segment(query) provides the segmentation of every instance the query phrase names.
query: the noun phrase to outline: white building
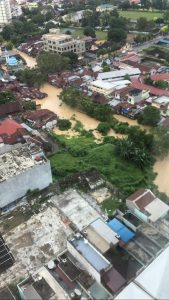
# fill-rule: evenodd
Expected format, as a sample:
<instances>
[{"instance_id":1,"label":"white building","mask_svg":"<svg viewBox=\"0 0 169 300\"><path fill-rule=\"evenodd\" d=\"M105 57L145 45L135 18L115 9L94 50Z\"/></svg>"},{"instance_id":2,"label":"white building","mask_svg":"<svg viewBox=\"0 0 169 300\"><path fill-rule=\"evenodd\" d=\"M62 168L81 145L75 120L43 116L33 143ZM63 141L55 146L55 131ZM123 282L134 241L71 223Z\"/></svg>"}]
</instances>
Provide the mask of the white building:
<instances>
[{"instance_id":1,"label":"white building","mask_svg":"<svg viewBox=\"0 0 169 300\"><path fill-rule=\"evenodd\" d=\"M136 215L141 219L146 222L150 221L151 222L155 222L166 216L169 211L169 206L154 195L152 191L148 189L141 189L130 195L126 200L126 204L129 209Z\"/></svg>"},{"instance_id":2,"label":"white building","mask_svg":"<svg viewBox=\"0 0 169 300\"><path fill-rule=\"evenodd\" d=\"M43 39L44 49L46 51L55 52L61 54L65 52L73 52L77 54L81 54L85 52L85 41L81 40L75 39L71 36L70 35L62 34L59 29L50 29L48 34L43 35Z\"/></svg>"},{"instance_id":3,"label":"white building","mask_svg":"<svg viewBox=\"0 0 169 300\"><path fill-rule=\"evenodd\" d=\"M116 6L114 6L110 4L102 4L104 5L100 5L96 7L96 11L99 12L108 12L112 11L118 7Z\"/></svg>"},{"instance_id":4,"label":"white building","mask_svg":"<svg viewBox=\"0 0 169 300\"><path fill-rule=\"evenodd\" d=\"M119 88L121 88L125 87L130 84L130 81L128 80L124 80L113 82L108 82L101 80L96 80L92 82L91 82L89 87L93 92L97 92L106 96L110 96L112 92Z\"/></svg>"},{"instance_id":5,"label":"white building","mask_svg":"<svg viewBox=\"0 0 169 300\"><path fill-rule=\"evenodd\" d=\"M80 11L79 11L72 13L64 15L62 18L65 22L77 23L79 24L84 18L86 13L92 13L92 11L90 10L82 10Z\"/></svg>"},{"instance_id":6,"label":"white building","mask_svg":"<svg viewBox=\"0 0 169 300\"><path fill-rule=\"evenodd\" d=\"M9 0L0 0L0 27L2 27L10 22L12 18L11 11L10 3Z\"/></svg>"},{"instance_id":7,"label":"white building","mask_svg":"<svg viewBox=\"0 0 169 300\"><path fill-rule=\"evenodd\" d=\"M27 144L19 148L10 152L0 155L0 210L3 209L3 210L13 203L18 199L24 196L29 190L33 190L37 189L41 190L49 186L50 183L52 183L52 177L50 163L45 157L38 158L33 155L29 150Z\"/></svg>"},{"instance_id":8,"label":"white building","mask_svg":"<svg viewBox=\"0 0 169 300\"><path fill-rule=\"evenodd\" d=\"M169 255L169 247L167 247L145 270L138 276L135 278L134 282L130 283L127 287L123 289L121 293L119 293L115 300L122 300L126 299L135 300L146 299L144 300L153 299L165 300L169 299L168 277Z\"/></svg>"},{"instance_id":9,"label":"white building","mask_svg":"<svg viewBox=\"0 0 169 300\"><path fill-rule=\"evenodd\" d=\"M99 80L112 81L123 80L126 75L129 75L131 79L132 78L137 78L141 75L141 71L137 68L129 68L131 69L127 69L123 70L124 69L118 70L107 72L99 73L97 79Z\"/></svg>"}]
</instances>

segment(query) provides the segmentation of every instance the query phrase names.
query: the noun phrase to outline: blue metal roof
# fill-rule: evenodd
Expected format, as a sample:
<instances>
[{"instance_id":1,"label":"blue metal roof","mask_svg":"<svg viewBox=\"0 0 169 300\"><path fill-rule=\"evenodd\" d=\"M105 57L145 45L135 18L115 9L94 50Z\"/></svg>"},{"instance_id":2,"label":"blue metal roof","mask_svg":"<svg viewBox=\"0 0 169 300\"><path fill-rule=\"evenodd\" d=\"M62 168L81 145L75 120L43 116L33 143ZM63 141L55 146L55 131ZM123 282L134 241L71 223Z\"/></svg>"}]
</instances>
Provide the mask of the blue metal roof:
<instances>
[{"instance_id":1,"label":"blue metal roof","mask_svg":"<svg viewBox=\"0 0 169 300\"><path fill-rule=\"evenodd\" d=\"M118 220L115 217L114 219L108 222L108 226L119 235L121 240L126 243L130 240L135 236L135 233L134 233L130 230Z\"/></svg>"},{"instance_id":2,"label":"blue metal roof","mask_svg":"<svg viewBox=\"0 0 169 300\"><path fill-rule=\"evenodd\" d=\"M161 40L158 42L163 43L169 44L169 40Z\"/></svg>"}]
</instances>

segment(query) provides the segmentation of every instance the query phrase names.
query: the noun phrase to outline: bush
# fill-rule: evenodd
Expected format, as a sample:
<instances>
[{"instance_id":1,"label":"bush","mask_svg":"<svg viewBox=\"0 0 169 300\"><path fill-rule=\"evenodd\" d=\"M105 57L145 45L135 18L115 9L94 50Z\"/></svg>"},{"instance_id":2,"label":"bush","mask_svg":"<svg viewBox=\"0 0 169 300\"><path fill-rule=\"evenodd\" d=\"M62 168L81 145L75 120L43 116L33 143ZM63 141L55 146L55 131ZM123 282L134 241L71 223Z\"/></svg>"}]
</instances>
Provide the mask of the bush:
<instances>
[{"instance_id":1,"label":"bush","mask_svg":"<svg viewBox=\"0 0 169 300\"><path fill-rule=\"evenodd\" d=\"M65 119L59 119L57 124L59 129L63 131L66 130L70 129L71 127L71 122L69 120Z\"/></svg>"},{"instance_id":2,"label":"bush","mask_svg":"<svg viewBox=\"0 0 169 300\"><path fill-rule=\"evenodd\" d=\"M109 131L111 127L109 123L105 122L102 122L98 125L97 130L104 135L106 135Z\"/></svg>"}]
</instances>

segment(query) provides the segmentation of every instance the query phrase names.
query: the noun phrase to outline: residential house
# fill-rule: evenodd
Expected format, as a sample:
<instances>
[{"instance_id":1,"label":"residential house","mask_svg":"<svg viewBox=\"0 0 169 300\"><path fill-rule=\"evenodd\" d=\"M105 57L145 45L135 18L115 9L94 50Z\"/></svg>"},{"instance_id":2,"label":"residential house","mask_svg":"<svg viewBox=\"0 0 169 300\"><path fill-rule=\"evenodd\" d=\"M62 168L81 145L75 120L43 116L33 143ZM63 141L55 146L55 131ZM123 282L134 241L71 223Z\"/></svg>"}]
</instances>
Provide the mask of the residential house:
<instances>
[{"instance_id":1,"label":"residential house","mask_svg":"<svg viewBox=\"0 0 169 300\"><path fill-rule=\"evenodd\" d=\"M105 12L110 12L118 8L116 7L118 6L115 6L111 4L107 3L109 4L103 4L96 7L96 11L98 12L102 12L100 13Z\"/></svg>"},{"instance_id":2,"label":"residential house","mask_svg":"<svg viewBox=\"0 0 169 300\"><path fill-rule=\"evenodd\" d=\"M161 113L162 116L169 116L169 96L162 96L154 99L153 97L152 102L152 106L153 106L159 109Z\"/></svg>"},{"instance_id":3,"label":"residential house","mask_svg":"<svg viewBox=\"0 0 169 300\"><path fill-rule=\"evenodd\" d=\"M127 98L127 102L134 105L134 104L138 104L139 103L143 100L147 100L145 99L149 98L149 91L147 90L142 90L134 88L132 88L132 89L128 91Z\"/></svg>"},{"instance_id":4,"label":"residential house","mask_svg":"<svg viewBox=\"0 0 169 300\"><path fill-rule=\"evenodd\" d=\"M127 196L126 203L127 207L137 216L141 219L146 222L155 222L167 215L167 214L169 210L169 206L157 197L155 196L151 190L147 189L140 189L128 197Z\"/></svg>"},{"instance_id":5,"label":"residential house","mask_svg":"<svg viewBox=\"0 0 169 300\"><path fill-rule=\"evenodd\" d=\"M47 129L49 130L55 127L57 123L57 115L51 111L47 109L39 109L41 110L31 111L25 112L23 115L23 119L28 122L28 123L32 128L37 129Z\"/></svg>"},{"instance_id":6,"label":"residential house","mask_svg":"<svg viewBox=\"0 0 169 300\"><path fill-rule=\"evenodd\" d=\"M16 114L17 113L22 112L22 108L21 104L17 101L14 102L3 104L0 105L0 116L2 117L8 115Z\"/></svg>"},{"instance_id":7,"label":"residential house","mask_svg":"<svg viewBox=\"0 0 169 300\"><path fill-rule=\"evenodd\" d=\"M81 23L85 16L85 14L92 13L92 11L90 10L82 10L80 11L79 11L67 14L62 17L62 18L65 22L79 24Z\"/></svg>"}]
</instances>

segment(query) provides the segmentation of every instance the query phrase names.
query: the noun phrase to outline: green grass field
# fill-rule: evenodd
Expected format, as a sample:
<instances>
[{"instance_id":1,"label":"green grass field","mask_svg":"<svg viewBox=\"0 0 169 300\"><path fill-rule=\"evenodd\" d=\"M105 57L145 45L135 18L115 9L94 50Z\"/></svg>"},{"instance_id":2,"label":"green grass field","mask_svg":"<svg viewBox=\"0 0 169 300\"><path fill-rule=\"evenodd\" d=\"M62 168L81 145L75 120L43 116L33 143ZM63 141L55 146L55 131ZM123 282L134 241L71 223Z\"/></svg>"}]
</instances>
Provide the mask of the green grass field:
<instances>
[{"instance_id":1,"label":"green grass field","mask_svg":"<svg viewBox=\"0 0 169 300\"><path fill-rule=\"evenodd\" d=\"M122 16L129 19L137 19L141 17L144 17L150 20L153 20L155 18L159 18L163 16L163 12L156 11L152 12L148 11L141 11L135 10L137 11L119 11L120 16Z\"/></svg>"},{"instance_id":2,"label":"green grass field","mask_svg":"<svg viewBox=\"0 0 169 300\"><path fill-rule=\"evenodd\" d=\"M49 157L51 163L52 171L53 175L55 179L61 179L66 176L80 171L84 171L94 167L103 175L113 184L119 188L124 194L132 192L138 188L152 182L152 178L153 174L151 170L144 170L144 171L140 169L130 162L124 161L115 153L113 144L106 143L104 144L96 144L93 138L84 136L67 139L63 136L59 136L58 139L60 141L63 148L57 153Z\"/></svg>"},{"instance_id":3,"label":"green grass field","mask_svg":"<svg viewBox=\"0 0 169 300\"><path fill-rule=\"evenodd\" d=\"M75 38L80 37L80 38L84 36L83 32L83 28L72 28L71 26L70 31L72 31L72 34ZM96 36L98 40L103 40L107 39L107 32L101 31L96 31ZM66 31L64 30L66 29L62 29L62 32ZM68 30L70 29L68 28L67 28Z\"/></svg>"}]
</instances>

